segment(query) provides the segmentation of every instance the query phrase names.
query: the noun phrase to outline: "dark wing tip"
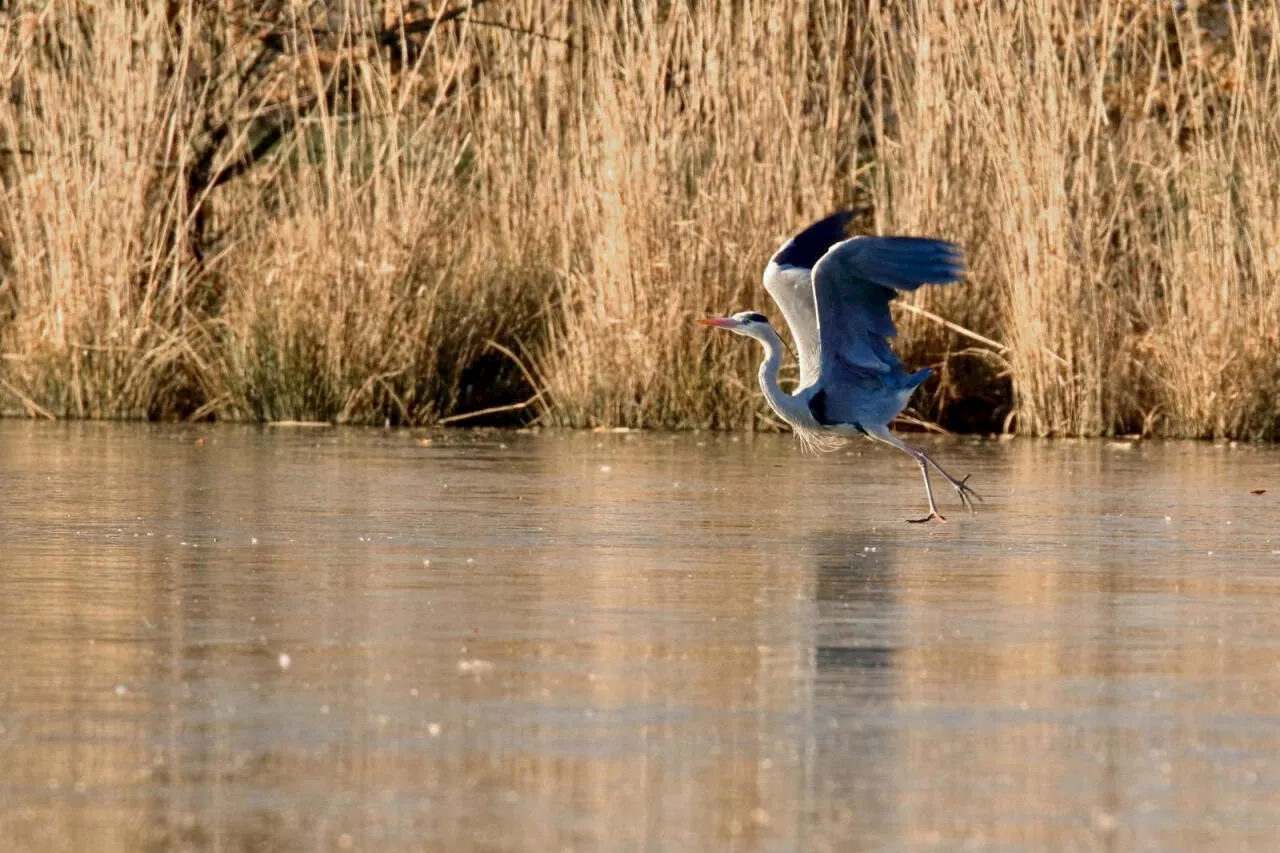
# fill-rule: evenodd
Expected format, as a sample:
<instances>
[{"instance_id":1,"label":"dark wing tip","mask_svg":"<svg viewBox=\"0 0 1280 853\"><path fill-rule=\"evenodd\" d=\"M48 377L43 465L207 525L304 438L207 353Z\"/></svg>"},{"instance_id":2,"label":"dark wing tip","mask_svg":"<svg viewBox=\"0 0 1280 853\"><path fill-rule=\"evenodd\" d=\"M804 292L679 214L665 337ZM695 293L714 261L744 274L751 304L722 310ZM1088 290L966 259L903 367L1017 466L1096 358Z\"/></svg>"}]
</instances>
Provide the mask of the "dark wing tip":
<instances>
[{"instance_id":1,"label":"dark wing tip","mask_svg":"<svg viewBox=\"0 0 1280 853\"><path fill-rule=\"evenodd\" d=\"M877 243L873 257L869 258L868 269L876 283L897 289L912 290L923 284L946 284L959 281L965 271L964 253L958 245L944 240L920 237L880 237L875 239Z\"/></svg>"},{"instance_id":2,"label":"dark wing tip","mask_svg":"<svg viewBox=\"0 0 1280 853\"><path fill-rule=\"evenodd\" d=\"M959 280L965 272L965 261L962 249L956 244L941 240L931 240L931 251L922 254L921 273L927 277L922 280L926 283L949 283Z\"/></svg>"},{"instance_id":3,"label":"dark wing tip","mask_svg":"<svg viewBox=\"0 0 1280 853\"><path fill-rule=\"evenodd\" d=\"M786 242L771 260L778 265L811 269L830 247L846 238L849 224L859 211L851 209L834 213L812 224Z\"/></svg>"}]
</instances>

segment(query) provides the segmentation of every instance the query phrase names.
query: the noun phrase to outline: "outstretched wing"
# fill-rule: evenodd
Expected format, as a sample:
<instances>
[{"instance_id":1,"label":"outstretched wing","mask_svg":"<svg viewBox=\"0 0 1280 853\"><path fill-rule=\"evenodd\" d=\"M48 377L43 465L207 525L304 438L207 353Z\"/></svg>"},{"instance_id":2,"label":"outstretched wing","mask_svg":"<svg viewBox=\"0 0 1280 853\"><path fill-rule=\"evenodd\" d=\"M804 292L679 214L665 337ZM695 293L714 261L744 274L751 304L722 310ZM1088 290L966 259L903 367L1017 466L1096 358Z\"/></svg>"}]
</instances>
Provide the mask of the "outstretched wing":
<instances>
[{"instance_id":1,"label":"outstretched wing","mask_svg":"<svg viewBox=\"0 0 1280 853\"><path fill-rule=\"evenodd\" d=\"M786 242L770 259L763 276L764 287L781 310L797 346L800 370L800 387L810 386L819 376L820 349L819 332L812 281L812 270L830 247L844 239L848 225L854 215L854 211L841 211L816 222Z\"/></svg>"},{"instance_id":2,"label":"outstretched wing","mask_svg":"<svg viewBox=\"0 0 1280 853\"><path fill-rule=\"evenodd\" d=\"M949 242L927 238L887 236L865 236L844 240L832 246L815 265L812 271L817 316L821 377L836 376L854 367L886 375L902 372L902 363L893 352L888 340L897 335L888 306L900 291L913 291L923 284L944 284L957 281L964 271L963 258L959 247Z\"/></svg>"}]
</instances>

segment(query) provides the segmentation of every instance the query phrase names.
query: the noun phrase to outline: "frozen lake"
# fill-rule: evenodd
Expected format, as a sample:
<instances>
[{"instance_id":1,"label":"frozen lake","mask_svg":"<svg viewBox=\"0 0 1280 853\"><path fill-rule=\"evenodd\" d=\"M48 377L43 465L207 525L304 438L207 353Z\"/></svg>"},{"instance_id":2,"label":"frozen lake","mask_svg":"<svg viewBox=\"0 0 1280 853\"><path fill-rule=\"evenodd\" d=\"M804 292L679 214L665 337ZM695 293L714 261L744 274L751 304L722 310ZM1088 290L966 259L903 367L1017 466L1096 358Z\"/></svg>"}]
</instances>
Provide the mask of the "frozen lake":
<instances>
[{"instance_id":1,"label":"frozen lake","mask_svg":"<svg viewBox=\"0 0 1280 853\"><path fill-rule=\"evenodd\" d=\"M0 833L12 850L883 851L926 850L1274 850L1280 822L1280 449L1194 443L931 440L930 452L987 499L968 517L943 483L936 492L950 524L906 525L926 508L917 469L908 458L865 442L824 458L803 456L788 436L455 432L8 422L0 422Z\"/></svg>"}]
</instances>

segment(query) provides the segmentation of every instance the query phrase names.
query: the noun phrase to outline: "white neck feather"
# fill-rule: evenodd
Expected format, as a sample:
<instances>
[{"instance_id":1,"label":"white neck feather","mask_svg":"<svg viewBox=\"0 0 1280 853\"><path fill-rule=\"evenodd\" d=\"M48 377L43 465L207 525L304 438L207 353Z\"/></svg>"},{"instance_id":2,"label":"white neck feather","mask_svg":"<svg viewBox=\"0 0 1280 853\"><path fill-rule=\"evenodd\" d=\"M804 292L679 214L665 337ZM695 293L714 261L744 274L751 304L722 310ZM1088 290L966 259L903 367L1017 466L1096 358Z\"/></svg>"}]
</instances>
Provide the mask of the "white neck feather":
<instances>
[{"instance_id":1,"label":"white neck feather","mask_svg":"<svg viewBox=\"0 0 1280 853\"><path fill-rule=\"evenodd\" d=\"M807 395L802 392L796 395L787 394L779 387L778 376L782 354L782 343L775 330L768 326L762 326L758 331L753 328L751 336L761 343L765 351L765 357L759 368L759 383L767 401L775 413L789 424L798 429L812 429L818 426L809 409Z\"/></svg>"}]
</instances>

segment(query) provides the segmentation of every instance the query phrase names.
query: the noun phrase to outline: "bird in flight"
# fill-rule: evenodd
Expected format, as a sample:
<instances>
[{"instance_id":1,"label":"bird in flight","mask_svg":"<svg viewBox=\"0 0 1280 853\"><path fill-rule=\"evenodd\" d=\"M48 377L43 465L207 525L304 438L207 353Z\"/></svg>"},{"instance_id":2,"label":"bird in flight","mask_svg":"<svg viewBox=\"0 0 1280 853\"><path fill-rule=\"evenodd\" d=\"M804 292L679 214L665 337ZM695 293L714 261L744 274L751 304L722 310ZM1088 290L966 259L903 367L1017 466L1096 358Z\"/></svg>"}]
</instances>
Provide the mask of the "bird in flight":
<instances>
[{"instance_id":1,"label":"bird in flight","mask_svg":"<svg viewBox=\"0 0 1280 853\"><path fill-rule=\"evenodd\" d=\"M899 236L859 236L846 239L846 230L855 212L843 210L815 223L786 242L771 258L764 273L764 287L780 308L797 345L801 379L790 395L777 384L783 343L765 316L751 311L720 318L703 318L699 322L758 340L766 353L759 370L759 383L770 406L810 447L825 448L847 437L861 435L909 454L921 468L929 507L928 515L910 522L946 521L935 504L928 471L931 465L956 491L963 506L973 512L973 500L981 498L962 480L951 476L923 449L901 440L889 430L889 423L906 407L913 392L933 372L927 368L910 373L888 343L897 334L888 306L900 291L913 291L924 284L946 284L958 281L964 270L960 247L942 240Z\"/></svg>"}]
</instances>

